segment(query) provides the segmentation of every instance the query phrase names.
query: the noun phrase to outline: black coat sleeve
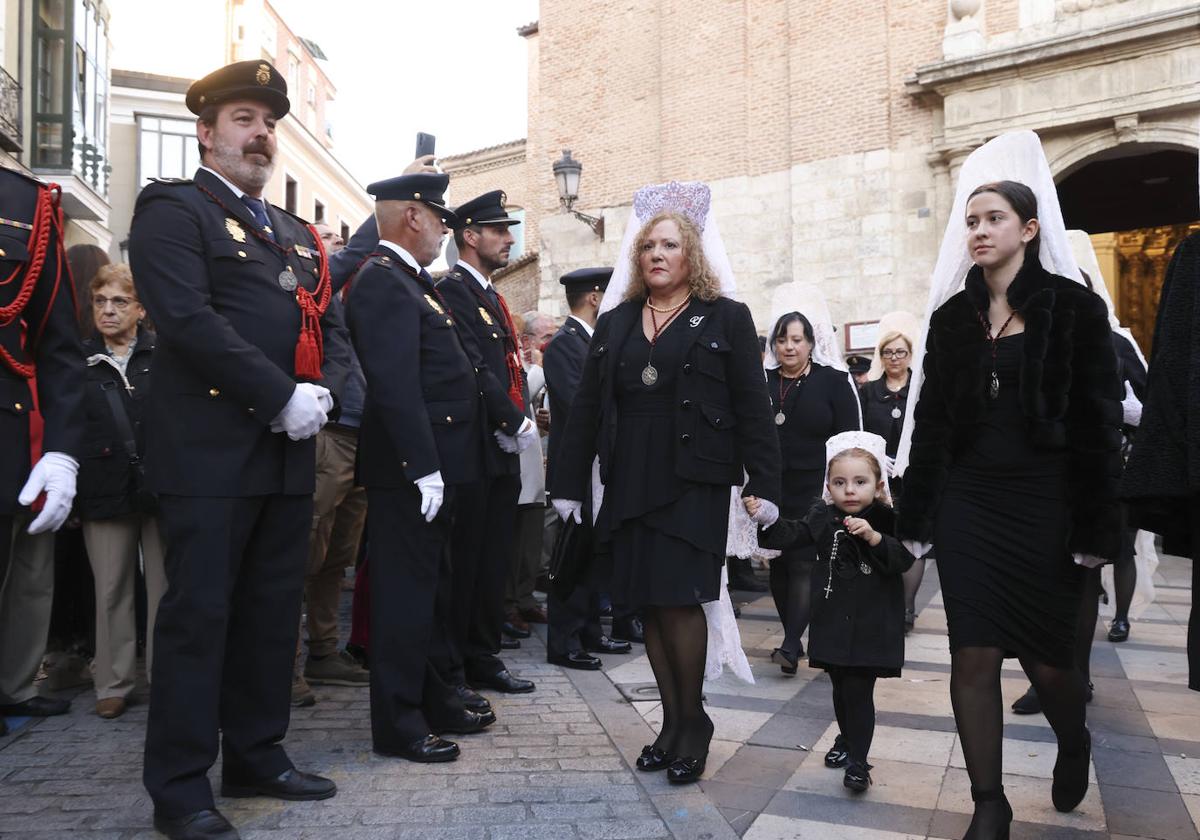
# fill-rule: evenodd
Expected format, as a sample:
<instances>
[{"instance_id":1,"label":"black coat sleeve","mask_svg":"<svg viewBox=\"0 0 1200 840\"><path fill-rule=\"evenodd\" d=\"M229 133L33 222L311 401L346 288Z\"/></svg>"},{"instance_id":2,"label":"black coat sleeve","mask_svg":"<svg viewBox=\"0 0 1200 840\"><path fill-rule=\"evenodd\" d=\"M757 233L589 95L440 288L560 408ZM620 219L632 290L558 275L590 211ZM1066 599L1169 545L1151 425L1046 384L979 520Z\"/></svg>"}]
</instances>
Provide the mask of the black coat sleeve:
<instances>
[{"instance_id":1,"label":"black coat sleeve","mask_svg":"<svg viewBox=\"0 0 1200 840\"><path fill-rule=\"evenodd\" d=\"M737 418L737 431L739 451L748 476L742 495L752 495L778 503L781 499L781 454L778 434L773 419L773 412L763 369L757 334L749 308L743 303L732 303L729 336L732 347L728 382L733 411ZM857 403L853 402L853 410L857 419ZM848 398L853 399L853 393L847 393Z\"/></svg>"},{"instance_id":2,"label":"black coat sleeve","mask_svg":"<svg viewBox=\"0 0 1200 840\"><path fill-rule=\"evenodd\" d=\"M935 515L948 474L951 457L951 428L941 376L938 369L938 350L937 327L940 322L939 312L935 312L928 331L923 366L924 377L914 410L914 421L908 465L903 475L904 495L897 525L897 537L931 542Z\"/></svg>"},{"instance_id":3,"label":"black coat sleeve","mask_svg":"<svg viewBox=\"0 0 1200 840\"><path fill-rule=\"evenodd\" d=\"M879 544L875 546L868 546L866 553L872 566L885 575L898 575L908 570L914 562L914 556L894 537L883 533Z\"/></svg>"},{"instance_id":4,"label":"black coat sleeve","mask_svg":"<svg viewBox=\"0 0 1200 840\"><path fill-rule=\"evenodd\" d=\"M600 355L607 345L612 313L605 313L598 321L565 427L559 462L555 468L550 494L553 498L583 501L589 497L592 464L597 454L597 439L601 418L600 393Z\"/></svg>"},{"instance_id":5,"label":"black coat sleeve","mask_svg":"<svg viewBox=\"0 0 1200 840\"><path fill-rule=\"evenodd\" d=\"M848 374L842 374L839 370L841 387L836 387L832 396L831 405L833 412L835 433L862 429L862 419L863 413L859 393Z\"/></svg>"},{"instance_id":6,"label":"black coat sleeve","mask_svg":"<svg viewBox=\"0 0 1200 840\"><path fill-rule=\"evenodd\" d=\"M42 451L64 453L80 459L82 452L84 429L84 402L86 375L74 305L75 298L69 274L64 264L58 290L54 289L53 277L45 270L35 287L22 319L34 330L39 323L45 325L32 348L35 361L39 411L44 419Z\"/></svg>"},{"instance_id":7,"label":"black coat sleeve","mask_svg":"<svg viewBox=\"0 0 1200 840\"><path fill-rule=\"evenodd\" d=\"M814 545L814 536L807 519L790 519L781 517L769 528L760 527L758 531L758 542L760 547L766 549L783 550Z\"/></svg>"},{"instance_id":8,"label":"black coat sleeve","mask_svg":"<svg viewBox=\"0 0 1200 840\"><path fill-rule=\"evenodd\" d=\"M348 328L345 321L344 308L339 296L334 294L321 320L322 340L323 344L322 379L318 384L329 389L335 401L334 411L330 415L330 419L336 419L340 409L340 398L353 367L353 351Z\"/></svg>"},{"instance_id":9,"label":"black coat sleeve","mask_svg":"<svg viewBox=\"0 0 1200 840\"><path fill-rule=\"evenodd\" d=\"M371 253L376 250L380 238L375 216L372 214L362 223L342 249L330 257L330 272L334 293L339 292L357 271Z\"/></svg>"},{"instance_id":10,"label":"black coat sleeve","mask_svg":"<svg viewBox=\"0 0 1200 840\"><path fill-rule=\"evenodd\" d=\"M587 347L581 342L565 335L561 335L547 346L543 359L543 369L545 373L547 388L555 405L565 406L569 410L579 386ZM564 426L567 420L565 416L558 419Z\"/></svg>"}]
</instances>

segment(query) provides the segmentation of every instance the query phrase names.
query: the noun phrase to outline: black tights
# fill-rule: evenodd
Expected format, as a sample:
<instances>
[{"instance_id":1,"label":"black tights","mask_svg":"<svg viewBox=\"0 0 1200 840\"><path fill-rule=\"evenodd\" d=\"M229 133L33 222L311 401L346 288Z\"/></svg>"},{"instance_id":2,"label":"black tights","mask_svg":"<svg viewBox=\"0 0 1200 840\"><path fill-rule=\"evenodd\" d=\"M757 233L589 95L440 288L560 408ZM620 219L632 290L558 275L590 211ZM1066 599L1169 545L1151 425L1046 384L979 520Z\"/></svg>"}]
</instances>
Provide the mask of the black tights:
<instances>
[{"instance_id":1,"label":"black tights","mask_svg":"<svg viewBox=\"0 0 1200 840\"><path fill-rule=\"evenodd\" d=\"M653 745L673 756L699 758L706 756L713 732L713 723L703 709L702 692L707 650L707 622L701 605L676 607L645 607L643 611L645 646L656 680L662 702L663 720L661 731Z\"/></svg>"},{"instance_id":2,"label":"black tights","mask_svg":"<svg viewBox=\"0 0 1200 840\"><path fill-rule=\"evenodd\" d=\"M1002 784L1002 704L1000 672L1003 661L1003 650L993 647L964 647L952 653L950 689L954 715L968 773L974 790L983 792L997 790ZM1084 682L1077 669L1057 667L1022 657L1020 662L1036 691L1046 717L1056 735L1060 751L1074 755L1084 747L1085 703Z\"/></svg>"},{"instance_id":3,"label":"black tights","mask_svg":"<svg viewBox=\"0 0 1200 840\"><path fill-rule=\"evenodd\" d=\"M904 588L905 611L916 614L915 600L921 585L926 569L926 559L916 559L910 568L904 572L902 576Z\"/></svg>"},{"instance_id":4,"label":"black tights","mask_svg":"<svg viewBox=\"0 0 1200 840\"><path fill-rule=\"evenodd\" d=\"M875 708L873 695L876 678L840 669L830 668L829 673L833 688L833 704L840 731L847 743L847 749L852 760L866 765L875 727Z\"/></svg>"},{"instance_id":5,"label":"black tights","mask_svg":"<svg viewBox=\"0 0 1200 840\"><path fill-rule=\"evenodd\" d=\"M784 638L780 649L798 658L803 652L802 636L808 625L811 612L811 578L815 560L811 552L797 555L795 551L787 551L771 562L769 582L772 596L784 630Z\"/></svg>"}]
</instances>

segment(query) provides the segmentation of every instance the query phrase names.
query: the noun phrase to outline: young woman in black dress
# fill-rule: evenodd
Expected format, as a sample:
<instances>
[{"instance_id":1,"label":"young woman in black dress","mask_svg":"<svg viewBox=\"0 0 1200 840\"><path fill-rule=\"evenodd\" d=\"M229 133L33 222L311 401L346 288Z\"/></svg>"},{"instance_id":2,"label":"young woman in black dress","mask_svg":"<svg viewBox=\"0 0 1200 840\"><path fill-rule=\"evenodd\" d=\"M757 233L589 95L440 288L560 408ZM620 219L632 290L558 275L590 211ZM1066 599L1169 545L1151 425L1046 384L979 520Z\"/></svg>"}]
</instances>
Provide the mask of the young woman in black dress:
<instances>
[{"instance_id":1,"label":"young woman in black dress","mask_svg":"<svg viewBox=\"0 0 1200 840\"><path fill-rule=\"evenodd\" d=\"M599 553L612 558L610 593L615 604L644 611L645 644L663 704L663 726L657 740L644 748L636 766L645 771L666 769L671 783L693 782L701 776L714 728L701 703L707 644L707 622L701 604L718 599L727 534L730 488L749 475L743 494L779 499L779 451L763 376L756 332L748 307L721 295L719 282L704 254L699 227L685 215L668 211L649 218L633 243L631 280L623 303L599 318L571 412L551 492L559 514L572 515L587 494L593 460L598 455L604 493L594 530Z\"/></svg>"},{"instance_id":2,"label":"young woman in black dress","mask_svg":"<svg viewBox=\"0 0 1200 840\"><path fill-rule=\"evenodd\" d=\"M1018 657L1037 692L1059 743L1051 797L1058 811L1072 811L1087 794L1091 739L1085 724L1084 680L1074 666L1075 633L1085 572L1071 554L1115 558L1120 546L1120 521L1115 494L1120 468L1121 392L1105 303L1080 283L1045 271L1040 261L1037 196L1025 184L1003 181L976 187L966 203L967 246L972 261L965 288L932 313L898 526L902 539L935 545L950 637L952 703L976 809L966 839L1007 838L1012 815L1002 787L1002 709L1000 671L1004 657Z\"/></svg>"}]
</instances>

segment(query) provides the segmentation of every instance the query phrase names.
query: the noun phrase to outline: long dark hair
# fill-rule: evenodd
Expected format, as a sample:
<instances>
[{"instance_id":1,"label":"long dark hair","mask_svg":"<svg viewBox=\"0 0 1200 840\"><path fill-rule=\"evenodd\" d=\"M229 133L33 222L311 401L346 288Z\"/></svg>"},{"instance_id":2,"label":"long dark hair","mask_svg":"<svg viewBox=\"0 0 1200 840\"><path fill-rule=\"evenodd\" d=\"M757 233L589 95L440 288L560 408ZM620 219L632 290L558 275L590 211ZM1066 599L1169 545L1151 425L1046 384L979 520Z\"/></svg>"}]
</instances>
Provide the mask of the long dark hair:
<instances>
[{"instance_id":1,"label":"long dark hair","mask_svg":"<svg viewBox=\"0 0 1200 840\"><path fill-rule=\"evenodd\" d=\"M77 244L67 249L66 254L78 300L79 309L77 316L81 337L88 338L96 333L94 322L92 302L91 283L100 268L111 263L108 253L94 244Z\"/></svg>"},{"instance_id":2,"label":"long dark hair","mask_svg":"<svg viewBox=\"0 0 1200 840\"><path fill-rule=\"evenodd\" d=\"M797 322L801 324L804 335L809 344L815 346L814 332L811 324L804 314L794 311L782 315L775 324L770 336L770 342L772 346L780 337L785 335L790 324Z\"/></svg>"},{"instance_id":3,"label":"long dark hair","mask_svg":"<svg viewBox=\"0 0 1200 840\"><path fill-rule=\"evenodd\" d=\"M1023 224L1038 217L1038 204L1036 196L1030 187L1020 182L1007 180L982 184L975 188L968 197L967 202L982 193L993 193L1002 197L1010 206ZM1026 245L1025 256L1037 258L1040 247L1040 227L1038 232Z\"/></svg>"}]
</instances>

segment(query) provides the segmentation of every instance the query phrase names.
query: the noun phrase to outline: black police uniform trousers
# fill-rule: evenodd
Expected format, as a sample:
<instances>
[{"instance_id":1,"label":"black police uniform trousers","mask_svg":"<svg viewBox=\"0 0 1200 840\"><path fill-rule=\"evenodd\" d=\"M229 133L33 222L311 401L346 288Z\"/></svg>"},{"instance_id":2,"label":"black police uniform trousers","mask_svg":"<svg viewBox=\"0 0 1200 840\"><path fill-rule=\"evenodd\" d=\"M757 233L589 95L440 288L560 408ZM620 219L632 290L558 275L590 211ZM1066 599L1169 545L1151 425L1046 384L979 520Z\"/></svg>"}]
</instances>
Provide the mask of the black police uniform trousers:
<instances>
[{"instance_id":1,"label":"black police uniform trousers","mask_svg":"<svg viewBox=\"0 0 1200 840\"><path fill-rule=\"evenodd\" d=\"M453 604L452 637L461 661L461 669L455 669L454 676L460 682L473 678L486 679L505 669L506 665L498 657L504 620L504 601L505 585L513 554L517 510L520 492L520 475L514 474L487 478L461 486L456 508L451 551L453 574Z\"/></svg>"},{"instance_id":2,"label":"black police uniform trousers","mask_svg":"<svg viewBox=\"0 0 1200 840\"><path fill-rule=\"evenodd\" d=\"M217 758L219 732L224 776L248 780L273 778L293 767L281 744L289 723L291 675L299 627L301 597L313 508L312 496L276 494L243 498L160 496L160 513L166 547L165 564L167 588L157 612L150 703L145 752L144 783L160 816L175 817L215 807L207 772Z\"/></svg>"},{"instance_id":3,"label":"black police uniform trousers","mask_svg":"<svg viewBox=\"0 0 1200 840\"><path fill-rule=\"evenodd\" d=\"M432 523L427 523L421 513L421 493L415 486L366 489L371 519L367 549L371 589L370 614L370 710L374 749L389 753L461 717L463 706L452 682L444 677L453 670L455 661L446 629L452 598L449 547L457 487L447 486L442 507Z\"/></svg>"}]
</instances>

